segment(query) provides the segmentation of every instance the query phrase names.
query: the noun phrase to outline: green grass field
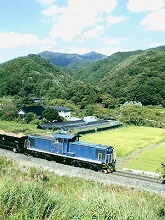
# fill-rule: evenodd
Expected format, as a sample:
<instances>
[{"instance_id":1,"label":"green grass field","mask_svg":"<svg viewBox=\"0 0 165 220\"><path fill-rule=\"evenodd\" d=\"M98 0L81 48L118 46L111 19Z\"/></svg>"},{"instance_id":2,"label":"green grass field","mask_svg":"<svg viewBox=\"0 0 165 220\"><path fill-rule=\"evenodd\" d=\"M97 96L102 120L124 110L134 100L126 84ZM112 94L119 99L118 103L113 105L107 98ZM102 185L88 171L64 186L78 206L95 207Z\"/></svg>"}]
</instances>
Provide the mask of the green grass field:
<instances>
[{"instance_id":1,"label":"green grass field","mask_svg":"<svg viewBox=\"0 0 165 220\"><path fill-rule=\"evenodd\" d=\"M152 171L157 171L163 161L165 161L165 129L148 127L139 127L131 126L129 127L124 127L112 130L107 131L88 134L84 135L81 139L82 141L108 145L112 145L115 149L118 159L121 158L123 163L128 168L141 170ZM129 157L139 151L139 155L131 160L129 159L128 163L126 163L128 157ZM157 145L153 149L152 145ZM145 150L146 147L148 150Z\"/></svg>"},{"instance_id":2,"label":"green grass field","mask_svg":"<svg viewBox=\"0 0 165 220\"><path fill-rule=\"evenodd\" d=\"M161 143L157 146L152 149L148 150L145 151L140 154L132 161L128 163L127 168L135 169L139 169L141 170L157 172L159 167L163 160L165 163L165 142L164 142L162 143Z\"/></svg>"},{"instance_id":3,"label":"green grass field","mask_svg":"<svg viewBox=\"0 0 165 220\"><path fill-rule=\"evenodd\" d=\"M84 141L94 143L109 145L112 145L115 149L118 157L123 157L127 156L133 152L138 149L144 148L150 144L158 143L165 139L165 129L156 128L148 127L140 127L130 126L128 127L122 127L117 129L109 130L101 132L93 133L84 135L81 137L81 141Z\"/></svg>"}]
</instances>

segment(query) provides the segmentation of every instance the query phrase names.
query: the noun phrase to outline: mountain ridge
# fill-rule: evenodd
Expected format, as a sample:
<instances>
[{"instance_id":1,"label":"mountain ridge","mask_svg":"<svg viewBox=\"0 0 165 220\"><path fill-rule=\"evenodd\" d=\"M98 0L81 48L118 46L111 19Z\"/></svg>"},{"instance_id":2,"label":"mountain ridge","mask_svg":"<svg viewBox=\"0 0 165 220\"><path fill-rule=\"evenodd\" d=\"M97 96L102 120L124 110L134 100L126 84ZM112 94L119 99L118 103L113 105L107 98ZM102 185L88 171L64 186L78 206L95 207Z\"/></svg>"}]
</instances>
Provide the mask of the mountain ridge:
<instances>
[{"instance_id":1,"label":"mountain ridge","mask_svg":"<svg viewBox=\"0 0 165 220\"><path fill-rule=\"evenodd\" d=\"M70 65L77 61L94 61L101 60L107 57L106 55L92 51L91 52L80 55L76 53L64 53L48 51L44 51L38 54L39 55L43 58L56 65L61 67L65 67Z\"/></svg>"}]
</instances>

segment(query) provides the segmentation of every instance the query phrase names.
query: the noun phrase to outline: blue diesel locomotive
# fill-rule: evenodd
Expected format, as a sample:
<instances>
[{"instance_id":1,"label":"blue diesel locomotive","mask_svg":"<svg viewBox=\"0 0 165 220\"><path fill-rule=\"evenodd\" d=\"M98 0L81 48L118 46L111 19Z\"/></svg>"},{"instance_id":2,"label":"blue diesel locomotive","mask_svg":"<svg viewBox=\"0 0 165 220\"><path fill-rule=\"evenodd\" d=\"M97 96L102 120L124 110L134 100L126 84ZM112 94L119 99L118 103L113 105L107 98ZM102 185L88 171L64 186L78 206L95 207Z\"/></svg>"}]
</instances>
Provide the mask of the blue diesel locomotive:
<instances>
[{"instance_id":1,"label":"blue diesel locomotive","mask_svg":"<svg viewBox=\"0 0 165 220\"><path fill-rule=\"evenodd\" d=\"M15 143L14 145L10 143L9 139L14 140L7 135L4 139L0 133L0 146L3 139L3 147L5 144L5 139L9 141L6 144L15 152L21 152L32 155L36 157L40 157L45 158L49 160L53 160L75 166L86 167L95 170L101 170L106 173L115 171L115 167L116 159L114 153L114 149L112 146L108 146L97 144L83 142L79 141L79 135L74 135L62 133L58 134L51 136L30 135L17 138L14 139Z\"/></svg>"}]
</instances>

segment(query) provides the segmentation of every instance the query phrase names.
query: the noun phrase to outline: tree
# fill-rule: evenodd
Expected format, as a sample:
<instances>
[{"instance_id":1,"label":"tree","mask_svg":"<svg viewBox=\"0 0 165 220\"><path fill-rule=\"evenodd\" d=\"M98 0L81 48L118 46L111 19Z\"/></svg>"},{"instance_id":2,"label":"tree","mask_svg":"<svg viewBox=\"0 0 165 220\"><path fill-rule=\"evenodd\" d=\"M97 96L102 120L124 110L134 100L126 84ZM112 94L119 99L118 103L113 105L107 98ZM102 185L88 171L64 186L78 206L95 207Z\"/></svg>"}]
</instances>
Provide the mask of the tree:
<instances>
[{"instance_id":1,"label":"tree","mask_svg":"<svg viewBox=\"0 0 165 220\"><path fill-rule=\"evenodd\" d=\"M113 97L112 95L108 94L105 94L101 95L101 100L102 98L101 104L106 108L114 109L115 107L119 105L119 100L114 98Z\"/></svg>"},{"instance_id":2,"label":"tree","mask_svg":"<svg viewBox=\"0 0 165 220\"><path fill-rule=\"evenodd\" d=\"M17 116L17 111L15 107L11 105L9 105L5 107L0 111L0 118L3 120L10 121L14 120Z\"/></svg>"},{"instance_id":3,"label":"tree","mask_svg":"<svg viewBox=\"0 0 165 220\"><path fill-rule=\"evenodd\" d=\"M165 184L165 163L164 161L161 165L161 166L159 170L160 175L160 179L163 181L161 182Z\"/></svg>"},{"instance_id":4,"label":"tree","mask_svg":"<svg viewBox=\"0 0 165 220\"><path fill-rule=\"evenodd\" d=\"M25 117L25 121L27 124L36 119L37 119L37 118L36 114L35 114L31 112L27 113L27 115Z\"/></svg>"},{"instance_id":5,"label":"tree","mask_svg":"<svg viewBox=\"0 0 165 220\"><path fill-rule=\"evenodd\" d=\"M43 111L42 116L44 118L48 121L50 122L55 121L63 121L61 117L59 116L58 111L52 108L49 107L47 108Z\"/></svg>"}]
</instances>

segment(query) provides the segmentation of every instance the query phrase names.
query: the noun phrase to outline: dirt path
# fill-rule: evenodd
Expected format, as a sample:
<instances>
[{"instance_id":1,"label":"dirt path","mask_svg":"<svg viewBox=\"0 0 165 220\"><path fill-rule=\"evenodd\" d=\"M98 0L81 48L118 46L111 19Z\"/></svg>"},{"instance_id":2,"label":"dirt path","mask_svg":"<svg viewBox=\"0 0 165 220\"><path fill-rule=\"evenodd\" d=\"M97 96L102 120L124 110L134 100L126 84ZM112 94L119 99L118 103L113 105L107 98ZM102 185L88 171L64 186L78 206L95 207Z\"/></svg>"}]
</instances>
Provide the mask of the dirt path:
<instances>
[{"instance_id":1,"label":"dirt path","mask_svg":"<svg viewBox=\"0 0 165 220\"><path fill-rule=\"evenodd\" d=\"M129 163L134 160L141 154L146 151L148 151L157 147L162 143L165 142L165 140L163 140L158 143L151 144L145 147L146 148L139 149L131 154L127 156L127 157L122 160L120 160L117 168L120 170L122 170L122 169L127 167L128 163Z\"/></svg>"}]
</instances>

